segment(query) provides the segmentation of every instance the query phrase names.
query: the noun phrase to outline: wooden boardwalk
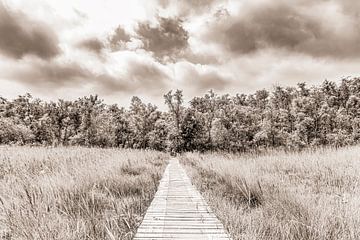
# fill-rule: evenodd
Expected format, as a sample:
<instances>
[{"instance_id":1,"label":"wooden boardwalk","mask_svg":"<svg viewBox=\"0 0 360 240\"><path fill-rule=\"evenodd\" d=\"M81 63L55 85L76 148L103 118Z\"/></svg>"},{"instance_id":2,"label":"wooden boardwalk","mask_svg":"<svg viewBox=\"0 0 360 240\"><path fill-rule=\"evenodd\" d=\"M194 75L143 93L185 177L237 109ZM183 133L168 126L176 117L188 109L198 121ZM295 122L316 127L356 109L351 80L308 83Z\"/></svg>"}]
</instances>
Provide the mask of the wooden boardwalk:
<instances>
[{"instance_id":1,"label":"wooden boardwalk","mask_svg":"<svg viewBox=\"0 0 360 240\"><path fill-rule=\"evenodd\" d=\"M228 235L225 231L222 224L213 213L200 194L191 183L189 178L177 159L172 159L166 169L163 177L159 185L158 190L135 236L134 240L165 239L230 239Z\"/></svg>"}]
</instances>

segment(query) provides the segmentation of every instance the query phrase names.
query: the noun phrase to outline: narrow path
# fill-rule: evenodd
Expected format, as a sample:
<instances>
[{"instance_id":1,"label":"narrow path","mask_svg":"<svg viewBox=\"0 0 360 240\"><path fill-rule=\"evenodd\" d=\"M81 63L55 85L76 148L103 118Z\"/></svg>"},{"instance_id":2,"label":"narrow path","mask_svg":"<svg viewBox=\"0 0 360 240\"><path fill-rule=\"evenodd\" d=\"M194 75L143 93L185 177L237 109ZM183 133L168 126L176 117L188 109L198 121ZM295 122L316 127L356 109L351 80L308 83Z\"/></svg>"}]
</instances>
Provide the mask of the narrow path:
<instances>
[{"instance_id":1,"label":"narrow path","mask_svg":"<svg viewBox=\"0 0 360 240\"><path fill-rule=\"evenodd\" d=\"M134 240L151 239L230 239L223 226L206 203L200 194L191 183L189 178L177 159L172 159L166 169L163 177L160 182L158 190L135 236Z\"/></svg>"}]
</instances>

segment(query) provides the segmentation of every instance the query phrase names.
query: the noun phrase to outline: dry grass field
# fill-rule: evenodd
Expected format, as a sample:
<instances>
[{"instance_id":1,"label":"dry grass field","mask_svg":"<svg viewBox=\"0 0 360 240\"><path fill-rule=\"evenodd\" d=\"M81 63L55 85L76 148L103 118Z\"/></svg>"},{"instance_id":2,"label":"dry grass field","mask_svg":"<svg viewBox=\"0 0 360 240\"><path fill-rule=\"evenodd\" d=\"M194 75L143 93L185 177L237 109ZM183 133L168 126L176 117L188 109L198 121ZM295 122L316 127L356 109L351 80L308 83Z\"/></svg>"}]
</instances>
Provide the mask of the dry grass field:
<instances>
[{"instance_id":1,"label":"dry grass field","mask_svg":"<svg viewBox=\"0 0 360 240\"><path fill-rule=\"evenodd\" d=\"M169 155L150 151L87 148L73 147L45 148L37 147L0 147L0 239L132 239L154 194L167 162ZM192 179L234 239L281 239L344 240L359 239L360 228L360 147L346 147L348 148L310 150L299 153L291 153L272 151L260 155L252 154L235 155L229 154L208 154L186 153L179 157Z\"/></svg>"},{"instance_id":2,"label":"dry grass field","mask_svg":"<svg viewBox=\"0 0 360 240\"><path fill-rule=\"evenodd\" d=\"M345 240L360 239L360 147L350 147L339 149L323 149L298 153L274 152L258 155L200 154L191 153L185 154L181 157L181 162L185 165L190 176L230 233L234 239L293 240L297 239L328 240Z\"/></svg>"},{"instance_id":3,"label":"dry grass field","mask_svg":"<svg viewBox=\"0 0 360 240\"><path fill-rule=\"evenodd\" d=\"M119 239L131 239L156 190L158 182L166 165L167 155L158 152L129 150L103 149L94 149L74 147L69 148L11 147L0 147L0 239Z\"/></svg>"}]
</instances>

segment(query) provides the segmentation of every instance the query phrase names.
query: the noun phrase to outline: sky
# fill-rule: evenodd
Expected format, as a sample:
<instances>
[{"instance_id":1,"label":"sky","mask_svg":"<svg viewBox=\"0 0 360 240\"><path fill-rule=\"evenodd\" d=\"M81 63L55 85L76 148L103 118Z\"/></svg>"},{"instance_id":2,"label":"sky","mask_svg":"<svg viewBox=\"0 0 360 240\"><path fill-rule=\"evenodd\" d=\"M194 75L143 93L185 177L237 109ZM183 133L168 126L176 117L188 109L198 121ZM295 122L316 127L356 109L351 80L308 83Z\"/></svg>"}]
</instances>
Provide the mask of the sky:
<instances>
[{"instance_id":1,"label":"sky","mask_svg":"<svg viewBox=\"0 0 360 240\"><path fill-rule=\"evenodd\" d=\"M356 0L172 0L46 0L0 0L0 95L10 99L27 92L45 100L72 99L91 94L97 94L108 103L115 103L126 107L134 94L147 102L163 105L163 94L172 89L182 89L187 99L204 94L211 89L220 94L251 93L261 89L271 89L275 86L294 86L299 82L307 82L310 86L319 84L326 79L339 82L342 78L360 76L360 1Z\"/></svg>"}]
</instances>

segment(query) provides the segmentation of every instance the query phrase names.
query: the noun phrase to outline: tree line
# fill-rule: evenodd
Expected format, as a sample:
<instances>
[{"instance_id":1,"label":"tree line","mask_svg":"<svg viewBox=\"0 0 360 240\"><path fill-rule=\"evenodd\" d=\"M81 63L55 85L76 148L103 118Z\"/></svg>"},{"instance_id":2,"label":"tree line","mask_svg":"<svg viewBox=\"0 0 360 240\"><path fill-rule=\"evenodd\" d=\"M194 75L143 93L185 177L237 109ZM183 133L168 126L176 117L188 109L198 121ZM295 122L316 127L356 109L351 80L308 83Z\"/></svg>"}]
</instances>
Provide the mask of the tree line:
<instances>
[{"instance_id":1,"label":"tree line","mask_svg":"<svg viewBox=\"0 0 360 240\"><path fill-rule=\"evenodd\" d=\"M338 84L325 80L321 85L309 87L303 82L294 87L275 86L272 91L260 90L252 94L218 95L211 91L200 97L194 97L185 107L181 90L171 91L164 95L165 103L168 107L168 111L162 112L152 103L147 104L137 97L133 97L129 109L113 105L106 104L97 96L86 96L73 101L59 100L55 102L46 102L26 94L11 100L0 97L0 144L37 145L72 145L145 149L176 152L189 151L219 151L240 152L270 148L300 149L311 146L339 146L355 144L360 141L360 78L346 78Z\"/></svg>"}]
</instances>

